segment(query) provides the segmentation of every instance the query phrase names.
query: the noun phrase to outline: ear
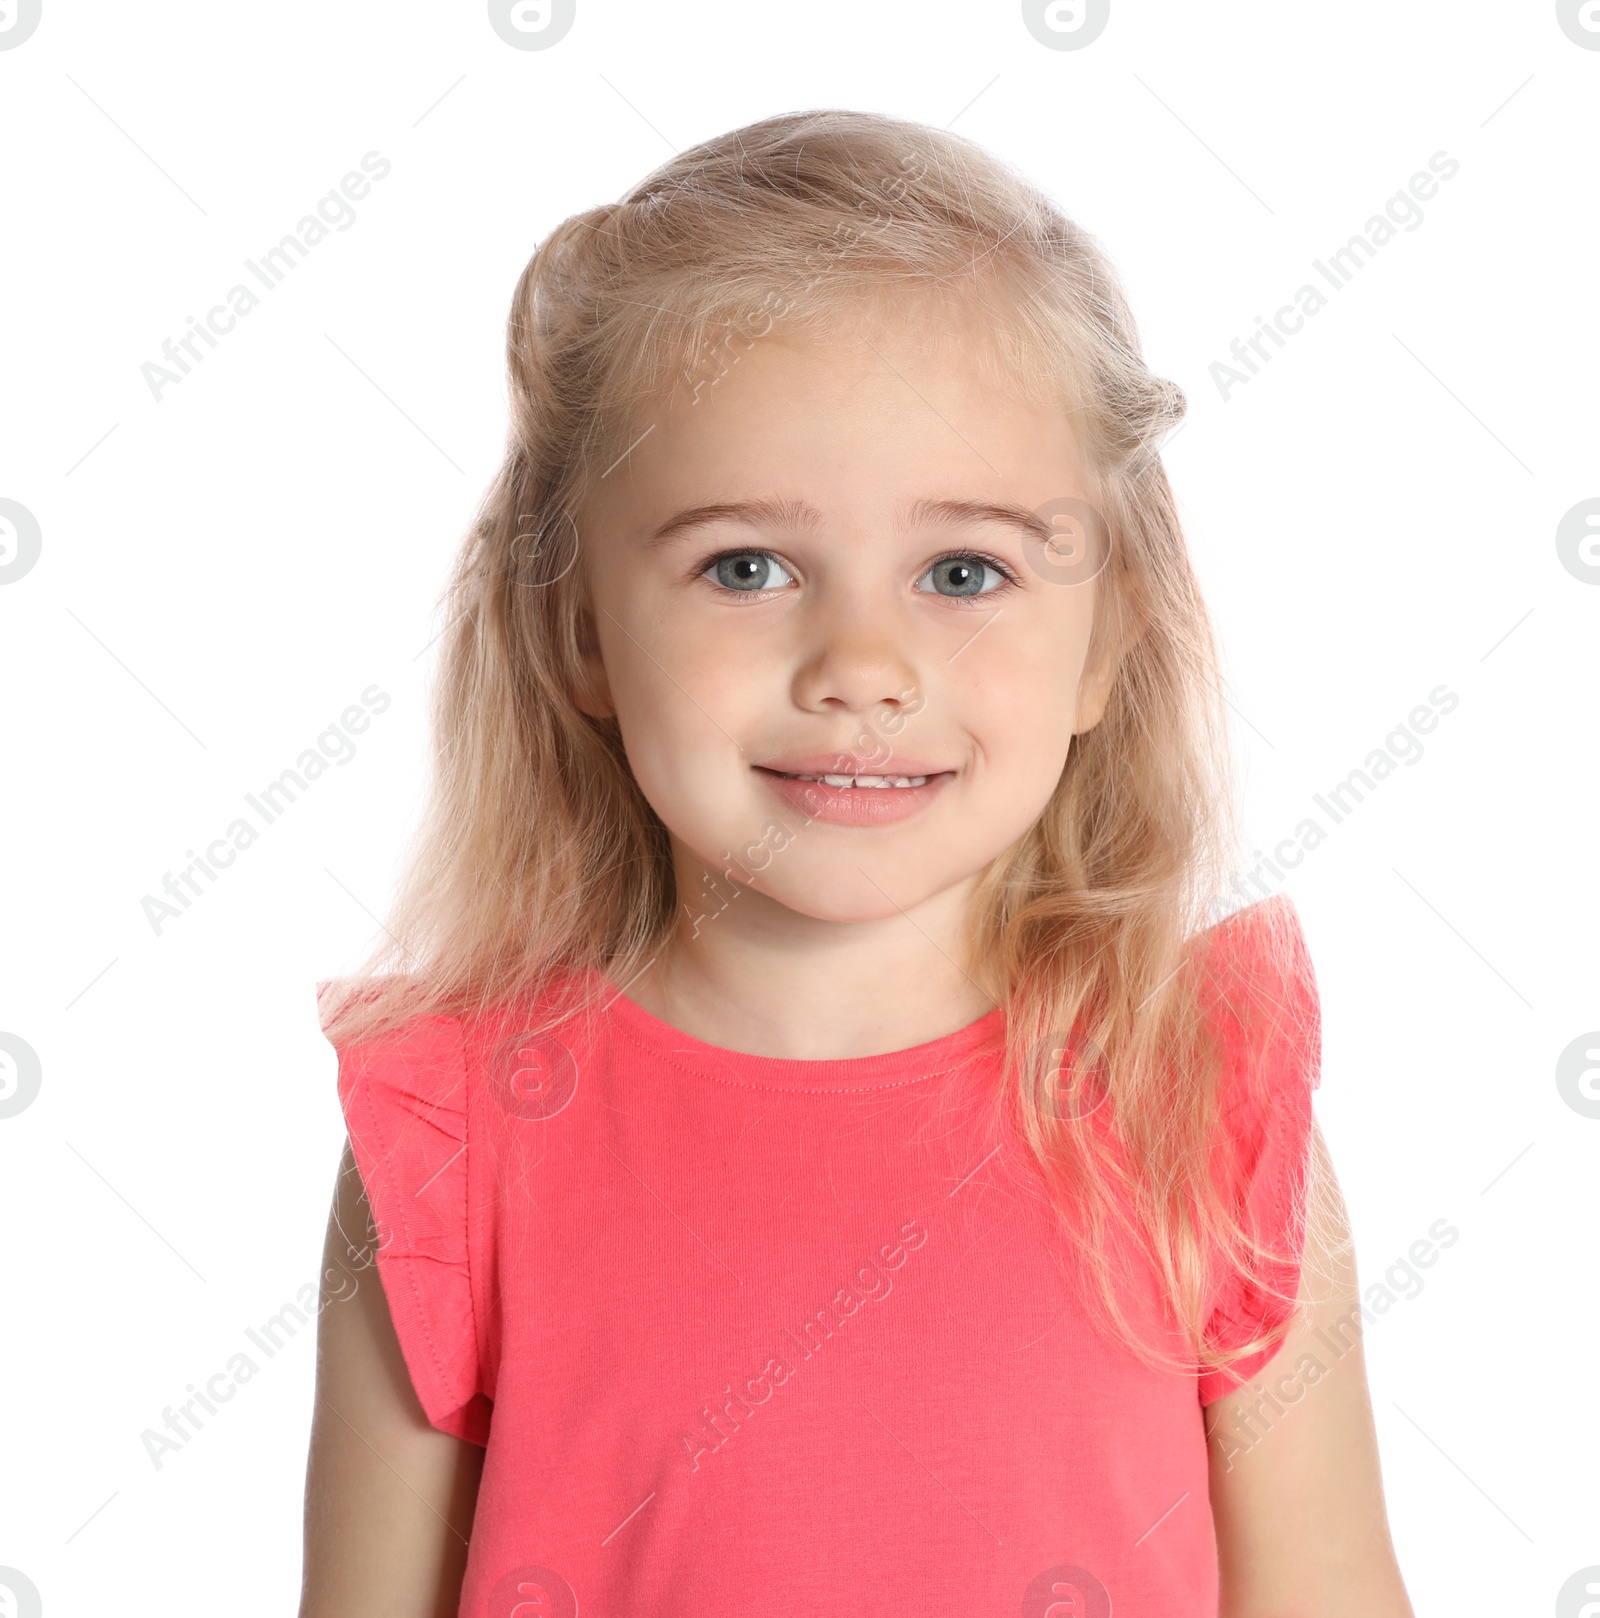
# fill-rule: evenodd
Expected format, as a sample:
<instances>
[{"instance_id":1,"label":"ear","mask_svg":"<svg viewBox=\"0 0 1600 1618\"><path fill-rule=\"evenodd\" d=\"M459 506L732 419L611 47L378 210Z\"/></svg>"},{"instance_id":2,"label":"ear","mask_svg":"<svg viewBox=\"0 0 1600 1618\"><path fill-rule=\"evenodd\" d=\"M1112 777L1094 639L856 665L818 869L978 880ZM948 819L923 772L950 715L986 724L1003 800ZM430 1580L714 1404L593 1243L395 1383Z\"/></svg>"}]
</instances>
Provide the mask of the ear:
<instances>
[{"instance_id":1,"label":"ear","mask_svg":"<svg viewBox=\"0 0 1600 1618\"><path fill-rule=\"evenodd\" d=\"M1116 612L1120 622L1116 643L1104 645L1080 678L1075 734L1082 734L1097 725L1103 717L1118 669L1127 653L1142 637L1149 626L1142 575L1130 569L1120 574L1117 586L1122 595Z\"/></svg>"},{"instance_id":2,"label":"ear","mask_svg":"<svg viewBox=\"0 0 1600 1618\"><path fill-rule=\"evenodd\" d=\"M573 695L574 704L588 717L599 720L614 718L615 711L592 611L585 592L579 608L575 629L581 671Z\"/></svg>"}]
</instances>

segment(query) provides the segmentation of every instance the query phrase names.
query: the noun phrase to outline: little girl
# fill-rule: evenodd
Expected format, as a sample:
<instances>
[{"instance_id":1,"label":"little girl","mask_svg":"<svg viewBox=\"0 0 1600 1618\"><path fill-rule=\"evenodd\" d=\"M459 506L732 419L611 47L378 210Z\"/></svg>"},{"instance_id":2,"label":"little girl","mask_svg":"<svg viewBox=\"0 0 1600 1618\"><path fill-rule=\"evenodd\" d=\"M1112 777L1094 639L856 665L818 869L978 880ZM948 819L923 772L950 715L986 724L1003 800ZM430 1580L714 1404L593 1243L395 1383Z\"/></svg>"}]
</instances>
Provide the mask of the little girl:
<instances>
[{"instance_id":1,"label":"little girl","mask_svg":"<svg viewBox=\"0 0 1600 1618\"><path fill-rule=\"evenodd\" d=\"M457 566L436 716L436 791L382 954L319 992L349 1138L328 1236L301 1618L722 1618L722 1614L1174 1618L1410 1614L1385 1519L1344 1209L1311 1113L1320 1055L1317 989L1294 908L1282 895L1222 904L1237 851L1217 661L1158 447L1184 410L1179 390L1148 372L1119 286L1096 244L1014 173L957 136L884 117L829 111L774 117L684 152L615 203L559 225L526 266L508 325L513 421L507 455Z\"/></svg>"}]
</instances>

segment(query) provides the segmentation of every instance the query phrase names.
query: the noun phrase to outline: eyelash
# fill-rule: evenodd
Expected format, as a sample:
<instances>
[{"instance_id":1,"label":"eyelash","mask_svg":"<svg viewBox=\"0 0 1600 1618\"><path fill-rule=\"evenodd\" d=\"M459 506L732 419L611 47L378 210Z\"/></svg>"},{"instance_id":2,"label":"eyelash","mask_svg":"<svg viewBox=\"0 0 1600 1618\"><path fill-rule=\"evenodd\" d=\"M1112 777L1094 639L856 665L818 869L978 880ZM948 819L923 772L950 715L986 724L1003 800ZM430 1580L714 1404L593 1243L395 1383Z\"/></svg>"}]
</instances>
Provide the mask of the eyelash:
<instances>
[{"instance_id":1,"label":"eyelash","mask_svg":"<svg viewBox=\"0 0 1600 1618\"><path fill-rule=\"evenodd\" d=\"M935 556L919 579L943 562L968 558L977 560L992 568L1004 581L997 588L974 597L940 597L959 606L968 606L988 600L1019 586L1021 581L1011 565L993 554L973 549L954 549ZM719 562L732 557L751 555L770 557L793 575L794 571L773 552L761 547L742 547L722 550L707 556L693 566L691 577L704 578L720 594L745 600L763 600L783 589L755 591L735 591L722 585L710 574Z\"/></svg>"}]
</instances>

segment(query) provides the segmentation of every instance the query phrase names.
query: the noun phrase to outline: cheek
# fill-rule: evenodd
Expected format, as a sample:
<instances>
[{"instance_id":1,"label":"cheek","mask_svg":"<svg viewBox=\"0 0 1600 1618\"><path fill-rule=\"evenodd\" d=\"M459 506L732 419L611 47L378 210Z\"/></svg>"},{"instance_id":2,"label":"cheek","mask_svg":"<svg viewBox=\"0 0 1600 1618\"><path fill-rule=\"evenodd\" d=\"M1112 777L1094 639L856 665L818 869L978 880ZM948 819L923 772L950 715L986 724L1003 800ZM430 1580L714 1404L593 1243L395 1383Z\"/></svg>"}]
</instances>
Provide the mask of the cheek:
<instances>
[{"instance_id":1,"label":"cheek","mask_svg":"<svg viewBox=\"0 0 1600 1618\"><path fill-rule=\"evenodd\" d=\"M705 636L665 635L647 623L626 622L626 634L616 627L603 646L612 698L630 768L647 800L672 832L692 847L723 846L738 830L738 806L745 765L738 739L748 733L751 713L769 705L750 667L728 667Z\"/></svg>"},{"instance_id":2,"label":"cheek","mask_svg":"<svg viewBox=\"0 0 1600 1618\"><path fill-rule=\"evenodd\" d=\"M1003 640L998 635L1006 626L997 622L994 643L986 648L984 636L967 648L951 670L954 677L948 684L951 699L960 706L965 724L980 741L990 767L1027 772L1030 763L1054 777L1064 761L1075 726L1084 649L1072 625L1056 626L1048 623L1017 630Z\"/></svg>"},{"instance_id":3,"label":"cheek","mask_svg":"<svg viewBox=\"0 0 1600 1618\"><path fill-rule=\"evenodd\" d=\"M688 630L667 633L648 625L632 631L635 640L623 642L614 661L611 648L607 649L607 668L625 736L631 727L643 737L646 730L665 746L668 740L697 754L731 749L751 712L768 700L756 657L728 657L713 637Z\"/></svg>"},{"instance_id":4,"label":"cheek","mask_svg":"<svg viewBox=\"0 0 1600 1618\"><path fill-rule=\"evenodd\" d=\"M646 795L654 801L656 793L669 790L675 794L726 767L731 716L717 693L684 681L679 672L641 659L612 680L613 702L629 761Z\"/></svg>"}]
</instances>

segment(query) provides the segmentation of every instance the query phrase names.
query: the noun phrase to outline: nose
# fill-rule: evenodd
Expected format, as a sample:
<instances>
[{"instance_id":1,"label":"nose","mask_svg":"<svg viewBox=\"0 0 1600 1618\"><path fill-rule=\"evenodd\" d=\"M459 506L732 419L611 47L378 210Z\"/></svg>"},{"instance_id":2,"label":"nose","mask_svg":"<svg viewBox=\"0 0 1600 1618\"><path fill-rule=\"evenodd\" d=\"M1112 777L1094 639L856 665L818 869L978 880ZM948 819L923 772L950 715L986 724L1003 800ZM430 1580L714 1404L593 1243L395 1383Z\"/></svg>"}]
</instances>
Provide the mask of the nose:
<instances>
[{"instance_id":1,"label":"nose","mask_svg":"<svg viewBox=\"0 0 1600 1618\"><path fill-rule=\"evenodd\" d=\"M892 612L872 616L834 604L832 610L819 614L814 641L800 661L793 681L793 699L802 710L821 714L832 713L864 714L887 708L895 711L917 703L918 683L916 666L891 628Z\"/></svg>"}]
</instances>

